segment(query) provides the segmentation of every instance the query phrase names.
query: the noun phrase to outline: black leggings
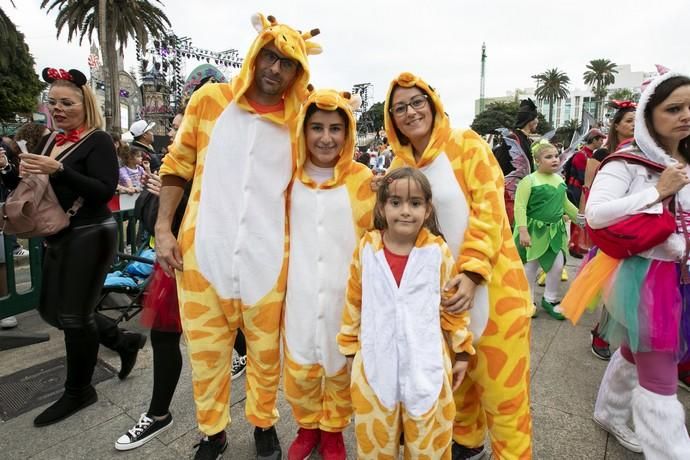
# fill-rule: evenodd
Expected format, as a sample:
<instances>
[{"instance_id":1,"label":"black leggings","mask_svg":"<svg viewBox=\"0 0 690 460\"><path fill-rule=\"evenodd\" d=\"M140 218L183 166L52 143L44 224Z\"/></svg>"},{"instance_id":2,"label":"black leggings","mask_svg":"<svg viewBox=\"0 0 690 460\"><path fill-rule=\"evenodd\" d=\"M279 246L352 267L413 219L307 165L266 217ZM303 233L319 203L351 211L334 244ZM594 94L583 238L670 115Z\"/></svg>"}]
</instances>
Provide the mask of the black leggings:
<instances>
[{"instance_id":1,"label":"black leggings","mask_svg":"<svg viewBox=\"0 0 690 460\"><path fill-rule=\"evenodd\" d=\"M42 285L39 308L40 315L49 324L60 329L95 329L94 312L107 272L114 259L116 250L117 224L111 216L98 223L74 227L47 239L47 246L44 255Z\"/></svg>"},{"instance_id":2,"label":"black leggings","mask_svg":"<svg viewBox=\"0 0 690 460\"><path fill-rule=\"evenodd\" d=\"M78 392L89 386L96 362L99 345L99 333L94 318L94 311L107 271L115 256L117 227L114 219L109 218L97 223L74 227L47 239L47 248L44 253L43 276L39 308L40 315L47 323L64 331L67 363L67 374L65 386L68 391Z\"/></svg>"}]
</instances>

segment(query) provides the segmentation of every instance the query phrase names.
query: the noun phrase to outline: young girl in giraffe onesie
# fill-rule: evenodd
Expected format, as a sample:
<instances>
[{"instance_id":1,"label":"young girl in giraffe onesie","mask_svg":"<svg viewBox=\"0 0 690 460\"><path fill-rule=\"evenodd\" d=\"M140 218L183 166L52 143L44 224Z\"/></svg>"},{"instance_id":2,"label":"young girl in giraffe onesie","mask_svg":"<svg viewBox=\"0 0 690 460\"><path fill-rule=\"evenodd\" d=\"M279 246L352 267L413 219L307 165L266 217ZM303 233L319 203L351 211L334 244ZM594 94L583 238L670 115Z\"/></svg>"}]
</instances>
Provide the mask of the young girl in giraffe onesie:
<instances>
[{"instance_id":1,"label":"young girl in giraffe onesie","mask_svg":"<svg viewBox=\"0 0 690 460\"><path fill-rule=\"evenodd\" d=\"M352 411L349 393L350 382L345 358L339 351L335 340L341 321L350 262L358 241L372 225L375 196L371 189L371 170L353 159L356 137L356 128L352 108L357 108L361 100L351 98L350 93L339 93L333 90L319 90L312 93L303 106L298 120L294 145L297 152L297 168L289 197L290 235L290 253L284 321L284 392L299 426L298 436L289 448L288 460L304 460L318 444L323 460L345 460L346 456L342 432L349 423Z\"/></svg>"},{"instance_id":2,"label":"young girl in giraffe onesie","mask_svg":"<svg viewBox=\"0 0 690 460\"><path fill-rule=\"evenodd\" d=\"M553 317L559 320L565 319L558 306L560 302L558 288L568 246L568 238L565 223L562 219L565 213L573 222L578 223L578 208L567 199L565 182L558 173L560 161L557 149L545 139L533 144L531 148L537 170L524 178L518 184L515 197L515 219L514 240L524 264L531 291L534 296L535 280L540 266L546 274L546 288L540 305Z\"/></svg>"},{"instance_id":3,"label":"young girl in giraffe onesie","mask_svg":"<svg viewBox=\"0 0 690 460\"><path fill-rule=\"evenodd\" d=\"M197 458L217 458L227 446L224 430L229 422L229 411L232 352L238 328L242 327L246 340L247 354L245 411L248 422L253 425L258 460L281 459L282 452L274 425L278 419L276 404L280 373L280 328L287 277L288 236L287 231L287 192L294 170L290 133L303 102L308 95L309 67L307 55L320 53L320 46L307 41L319 30L301 33L269 17L255 15L252 22L259 33L245 58L240 73L229 83L207 84L192 96L177 137L161 168L162 186L156 232L157 257L164 269L176 268L181 318L191 364L196 413L200 430L206 435L198 447ZM193 186L177 242L170 231L171 218L182 192L181 186L193 178Z\"/></svg>"},{"instance_id":4,"label":"young girl in giraffe onesie","mask_svg":"<svg viewBox=\"0 0 690 460\"><path fill-rule=\"evenodd\" d=\"M457 293L442 302L446 308L471 308L472 321L470 325L478 341L475 345L477 353L470 358L467 374L455 396L457 409L454 431L453 459L477 459L484 455L484 443L488 426L494 457L500 460L531 459L531 419L529 403L529 340L530 318L534 310L524 269L512 238L505 211L502 172L488 145L478 134L469 129L452 129L438 94L418 76L405 72L392 81L385 103L384 113L386 133L395 156L391 170L405 166L417 167L429 179L433 192L433 203L438 215L441 230L455 258L458 274L449 285L457 288ZM488 314L488 321L478 321L477 317Z\"/></svg>"},{"instance_id":5,"label":"young girl in giraffe onesie","mask_svg":"<svg viewBox=\"0 0 690 460\"><path fill-rule=\"evenodd\" d=\"M405 458L450 459L453 421L455 410L452 391L459 386L467 367L467 359L474 351L468 313L451 314L441 310L441 298L444 285L455 273L454 259L440 232L431 198L431 185L422 173L412 168L401 168L387 175L378 187L374 221L375 230L365 234L353 256L347 290L347 300L338 341L341 352L347 357L351 375L351 395L354 409L358 459L398 458L399 440L403 433Z\"/></svg>"}]
</instances>

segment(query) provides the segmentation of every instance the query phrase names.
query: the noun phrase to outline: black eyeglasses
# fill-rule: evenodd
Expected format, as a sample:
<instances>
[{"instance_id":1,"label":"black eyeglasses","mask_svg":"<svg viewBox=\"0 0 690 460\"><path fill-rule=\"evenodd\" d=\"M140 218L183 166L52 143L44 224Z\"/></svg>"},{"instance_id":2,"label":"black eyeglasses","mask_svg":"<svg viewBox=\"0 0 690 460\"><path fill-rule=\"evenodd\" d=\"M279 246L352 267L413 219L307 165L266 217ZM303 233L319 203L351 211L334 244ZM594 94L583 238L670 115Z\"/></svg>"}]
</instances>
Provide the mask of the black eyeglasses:
<instances>
[{"instance_id":1,"label":"black eyeglasses","mask_svg":"<svg viewBox=\"0 0 690 460\"><path fill-rule=\"evenodd\" d=\"M428 95L424 94L420 94L413 97L406 103L399 103L392 106L388 111L397 117L401 117L405 115L407 111L408 106L412 107L413 110L418 111L425 107L428 101Z\"/></svg>"},{"instance_id":2,"label":"black eyeglasses","mask_svg":"<svg viewBox=\"0 0 690 460\"><path fill-rule=\"evenodd\" d=\"M282 58L275 53L270 50L266 49L262 49L260 53L260 57L266 65L270 66L274 65L276 61L280 61L280 67L281 71L290 72L294 71L297 68L298 64L297 62L289 58Z\"/></svg>"}]
</instances>

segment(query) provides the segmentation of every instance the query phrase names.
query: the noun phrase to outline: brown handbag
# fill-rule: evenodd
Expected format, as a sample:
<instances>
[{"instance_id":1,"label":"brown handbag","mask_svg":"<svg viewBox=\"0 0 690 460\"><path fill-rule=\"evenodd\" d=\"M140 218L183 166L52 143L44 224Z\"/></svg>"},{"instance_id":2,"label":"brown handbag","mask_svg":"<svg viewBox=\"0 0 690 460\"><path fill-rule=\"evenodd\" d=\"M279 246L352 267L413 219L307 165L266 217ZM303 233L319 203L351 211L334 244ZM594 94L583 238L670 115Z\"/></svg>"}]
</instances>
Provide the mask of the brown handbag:
<instances>
[{"instance_id":1,"label":"brown handbag","mask_svg":"<svg viewBox=\"0 0 690 460\"><path fill-rule=\"evenodd\" d=\"M69 226L70 219L79 209L85 201L81 197L77 199L69 210L65 212L62 208L51 185L47 174L31 174L21 179L17 186L8 196L2 208L3 225L1 231L7 234L12 234L21 238L42 237L53 235ZM52 132L40 155L45 155L57 133ZM89 133L70 149L59 161L63 161L76 149L77 145L88 137Z\"/></svg>"}]
</instances>

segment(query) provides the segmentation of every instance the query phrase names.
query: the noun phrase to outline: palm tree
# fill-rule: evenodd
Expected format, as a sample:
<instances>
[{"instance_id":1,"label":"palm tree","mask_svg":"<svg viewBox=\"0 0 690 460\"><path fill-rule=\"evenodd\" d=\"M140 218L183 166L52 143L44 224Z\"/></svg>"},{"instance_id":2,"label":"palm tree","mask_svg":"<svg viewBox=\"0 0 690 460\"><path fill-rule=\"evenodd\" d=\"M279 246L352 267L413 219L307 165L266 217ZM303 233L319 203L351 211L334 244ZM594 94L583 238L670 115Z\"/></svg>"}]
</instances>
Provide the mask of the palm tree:
<instances>
[{"instance_id":1,"label":"palm tree","mask_svg":"<svg viewBox=\"0 0 690 460\"><path fill-rule=\"evenodd\" d=\"M595 108L595 119L599 120L599 115L602 111L600 109L607 97L608 92L607 87L611 85L615 82L615 76L618 72L616 69L616 64L607 59L593 59L586 67L588 70L583 73L583 77L585 84L590 85L591 89L597 100Z\"/></svg>"},{"instance_id":2,"label":"palm tree","mask_svg":"<svg viewBox=\"0 0 690 460\"><path fill-rule=\"evenodd\" d=\"M48 12L57 8L56 26L58 38L64 28L68 29L68 41L79 36L80 45L86 35L91 40L95 29L103 56L106 85L105 109L106 129L120 131L120 121L118 51L121 55L130 38L135 38L141 46L145 47L149 37L158 38L165 36L167 28L171 23L162 9L152 3L163 5L162 0L42 0L40 7ZM119 44L119 50L115 48Z\"/></svg>"},{"instance_id":3,"label":"palm tree","mask_svg":"<svg viewBox=\"0 0 690 460\"><path fill-rule=\"evenodd\" d=\"M535 95L539 101L545 101L549 103L549 123L553 126L553 106L556 101L560 99L566 99L569 95L569 91L568 87L570 80L567 75L556 68L546 70L546 71L540 74L534 75L531 77L536 80L537 84Z\"/></svg>"}]
</instances>

